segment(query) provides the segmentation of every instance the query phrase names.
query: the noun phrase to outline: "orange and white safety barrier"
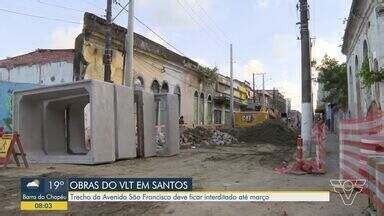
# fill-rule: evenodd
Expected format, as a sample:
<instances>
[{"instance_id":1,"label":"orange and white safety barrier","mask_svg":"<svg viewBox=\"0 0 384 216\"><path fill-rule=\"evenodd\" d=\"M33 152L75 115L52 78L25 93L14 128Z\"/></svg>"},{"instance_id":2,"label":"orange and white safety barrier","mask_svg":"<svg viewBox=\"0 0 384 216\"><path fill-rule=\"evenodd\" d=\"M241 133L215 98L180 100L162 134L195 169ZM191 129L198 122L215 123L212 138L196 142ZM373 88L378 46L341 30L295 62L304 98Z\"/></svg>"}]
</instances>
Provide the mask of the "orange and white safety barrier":
<instances>
[{"instance_id":1,"label":"orange and white safety barrier","mask_svg":"<svg viewBox=\"0 0 384 216\"><path fill-rule=\"evenodd\" d=\"M378 212L377 215L384 215L384 155L380 156L369 157L368 162L368 182L367 180L368 187L366 191L366 192L370 199L373 205Z\"/></svg>"},{"instance_id":2,"label":"orange and white safety barrier","mask_svg":"<svg viewBox=\"0 0 384 216\"><path fill-rule=\"evenodd\" d=\"M312 173L321 174L325 173L325 160L326 155L325 151L326 135L326 127L324 123L317 123L312 130L312 137L313 141L316 145L316 160L311 159L311 160L303 158L303 140L299 135L297 139L297 144L296 161L288 166L284 165L281 167L275 169L275 171L281 174L300 172Z\"/></svg>"},{"instance_id":3,"label":"orange and white safety barrier","mask_svg":"<svg viewBox=\"0 0 384 216\"><path fill-rule=\"evenodd\" d=\"M325 166L326 152L325 148L326 136L326 132L327 128L325 124L325 123L320 124L320 123L316 124L315 124L312 130L313 143L314 142L316 146L316 157L315 162L316 160L316 165L315 167L319 173L324 173L325 171Z\"/></svg>"},{"instance_id":4,"label":"orange and white safety barrier","mask_svg":"<svg viewBox=\"0 0 384 216\"><path fill-rule=\"evenodd\" d=\"M384 215L384 135L383 127L384 123L384 116L381 112L366 118L347 120L341 121L340 126L339 143L340 141L340 179L363 179L367 180L367 188L363 191L367 194L377 211L377 215Z\"/></svg>"},{"instance_id":5,"label":"orange and white safety barrier","mask_svg":"<svg viewBox=\"0 0 384 216\"><path fill-rule=\"evenodd\" d=\"M367 160L368 156L373 156L379 153L379 148L380 148L378 144L370 141L373 137L378 137L382 132L384 120L384 115L380 114L367 118L359 119L345 120L341 121L340 126L339 143L340 141L340 173L341 178L346 179L367 179L368 172L367 171Z\"/></svg>"},{"instance_id":6,"label":"orange and white safety barrier","mask_svg":"<svg viewBox=\"0 0 384 216\"><path fill-rule=\"evenodd\" d=\"M376 164L376 192L378 199L376 203L374 203L377 210L377 215L380 216L384 216L384 162L380 162Z\"/></svg>"}]
</instances>

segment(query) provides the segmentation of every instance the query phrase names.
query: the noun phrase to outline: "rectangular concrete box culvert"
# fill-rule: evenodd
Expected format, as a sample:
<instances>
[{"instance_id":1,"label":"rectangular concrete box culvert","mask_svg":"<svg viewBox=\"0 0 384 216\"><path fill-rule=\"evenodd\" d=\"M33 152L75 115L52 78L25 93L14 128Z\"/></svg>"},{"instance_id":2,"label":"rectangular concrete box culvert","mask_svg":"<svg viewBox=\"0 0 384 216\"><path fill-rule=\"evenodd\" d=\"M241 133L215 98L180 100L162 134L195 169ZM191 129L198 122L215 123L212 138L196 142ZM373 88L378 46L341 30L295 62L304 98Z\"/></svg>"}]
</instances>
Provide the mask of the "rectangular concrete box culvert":
<instances>
[{"instance_id":1,"label":"rectangular concrete box culvert","mask_svg":"<svg viewBox=\"0 0 384 216\"><path fill-rule=\"evenodd\" d=\"M135 135L134 100L134 93L133 89L125 86L115 85L115 120L115 124L116 146L115 151L116 159L122 159L135 158L137 157Z\"/></svg>"},{"instance_id":2,"label":"rectangular concrete box culvert","mask_svg":"<svg viewBox=\"0 0 384 216\"><path fill-rule=\"evenodd\" d=\"M15 131L19 132L21 140L24 144L28 159L33 163L60 163L83 164L95 164L112 162L119 159L133 158L137 156L137 148L143 148L141 157L162 156L170 156L179 153L179 135L177 109L177 99L175 95L167 94L156 94L156 100L153 94L138 90L135 94L136 107L141 113L137 124L141 126L137 134L141 136L142 147L136 146L134 115L134 91L130 88L94 80L88 80L73 83L44 87L14 92L14 99L13 122ZM165 133L165 143L159 149L155 142L156 132L155 122L157 104L162 105L162 128ZM89 125L90 131L90 144L88 144L85 132Z\"/></svg>"},{"instance_id":3,"label":"rectangular concrete box culvert","mask_svg":"<svg viewBox=\"0 0 384 216\"><path fill-rule=\"evenodd\" d=\"M13 123L15 131L19 132L21 141L23 144L29 161L33 163L57 163L90 164L106 163L115 161L116 157L116 153L115 149L116 139L115 128L115 87L113 84L92 80L87 80L74 83L42 87L21 91L15 91L14 96ZM90 109L91 145L88 150L84 142L84 108L89 103Z\"/></svg>"},{"instance_id":4,"label":"rectangular concrete box culvert","mask_svg":"<svg viewBox=\"0 0 384 216\"><path fill-rule=\"evenodd\" d=\"M135 90L135 96L137 124L137 139L138 157L165 156L172 156L179 153L179 137L178 112L177 96L170 94L154 94L145 92L142 90Z\"/></svg>"},{"instance_id":5,"label":"rectangular concrete box culvert","mask_svg":"<svg viewBox=\"0 0 384 216\"><path fill-rule=\"evenodd\" d=\"M148 93L142 90L135 90L134 94L136 107L137 135L137 147L138 157L149 157L156 156L155 132L154 128L155 122L154 108L155 110L154 101L154 96L152 93Z\"/></svg>"},{"instance_id":6,"label":"rectangular concrete box culvert","mask_svg":"<svg viewBox=\"0 0 384 216\"><path fill-rule=\"evenodd\" d=\"M157 156L171 156L179 154L179 142L180 140L178 116L178 99L176 95L170 94L166 94L160 93L162 94L155 94L155 103L154 114L158 111L160 116L158 124L156 128L155 127L156 134ZM157 110L156 106L159 106Z\"/></svg>"}]
</instances>

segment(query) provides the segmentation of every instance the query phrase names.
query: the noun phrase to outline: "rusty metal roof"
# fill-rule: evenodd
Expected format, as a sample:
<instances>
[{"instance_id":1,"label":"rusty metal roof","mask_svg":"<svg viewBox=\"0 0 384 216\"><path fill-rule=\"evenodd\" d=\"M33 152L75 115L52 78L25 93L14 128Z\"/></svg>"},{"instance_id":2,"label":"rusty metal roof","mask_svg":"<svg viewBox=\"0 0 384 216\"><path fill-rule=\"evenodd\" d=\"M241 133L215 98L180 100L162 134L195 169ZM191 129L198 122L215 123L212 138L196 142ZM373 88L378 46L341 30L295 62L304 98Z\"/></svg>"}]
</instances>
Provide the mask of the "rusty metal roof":
<instances>
[{"instance_id":1,"label":"rusty metal roof","mask_svg":"<svg viewBox=\"0 0 384 216\"><path fill-rule=\"evenodd\" d=\"M26 66L36 64L43 64L63 61L68 62L73 62L74 58L74 49L38 49L34 51L26 54L25 54L5 59L1 60L0 61L0 68L6 68L11 69L18 66Z\"/></svg>"}]
</instances>

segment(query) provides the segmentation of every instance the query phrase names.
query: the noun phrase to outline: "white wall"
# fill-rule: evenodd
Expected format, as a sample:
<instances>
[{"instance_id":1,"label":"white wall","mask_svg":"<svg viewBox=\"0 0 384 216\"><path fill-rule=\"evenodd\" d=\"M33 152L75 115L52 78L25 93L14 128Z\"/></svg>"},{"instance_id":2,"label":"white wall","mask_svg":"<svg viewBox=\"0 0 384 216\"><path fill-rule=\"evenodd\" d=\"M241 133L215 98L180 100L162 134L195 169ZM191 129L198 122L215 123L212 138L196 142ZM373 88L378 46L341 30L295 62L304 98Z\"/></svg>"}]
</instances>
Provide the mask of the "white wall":
<instances>
[{"instance_id":1,"label":"white wall","mask_svg":"<svg viewBox=\"0 0 384 216\"><path fill-rule=\"evenodd\" d=\"M0 68L0 79L4 81L18 82L23 83L32 83L42 85L50 85L64 83L73 81L73 64L66 62L54 62L56 63L37 64L29 66L20 66L13 68L9 70L5 68Z\"/></svg>"},{"instance_id":2,"label":"white wall","mask_svg":"<svg viewBox=\"0 0 384 216\"><path fill-rule=\"evenodd\" d=\"M371 70L373 69L373 63L376 58L379 64L379 68L384 67L384 16L378 16L374 8L375 4L373 4L371 8L367 11L368 19L362 20L361 26L354 41L347 57L348 81L348 95L349 93L348 101L349 109L353 117L365 115L375 93L372 88L369 95L362 89L358 89L356 84L359 80L357 74L361 68L362 63L364 59L363 56L363 51L364 41L366 40L368 44L368 54ZM380 99L381 107L384 107L384 84L381 82L381 90ZM360 93L361 97L361 103L359 108L358 106L357 99ZM355 57L358 56L358 67L355 66ZM361 113L357 113L360 109ZM350 74L350 68L352 69L351 72ZM370 96L371 93L372 99Z\"/></svg>"}]
</instances>

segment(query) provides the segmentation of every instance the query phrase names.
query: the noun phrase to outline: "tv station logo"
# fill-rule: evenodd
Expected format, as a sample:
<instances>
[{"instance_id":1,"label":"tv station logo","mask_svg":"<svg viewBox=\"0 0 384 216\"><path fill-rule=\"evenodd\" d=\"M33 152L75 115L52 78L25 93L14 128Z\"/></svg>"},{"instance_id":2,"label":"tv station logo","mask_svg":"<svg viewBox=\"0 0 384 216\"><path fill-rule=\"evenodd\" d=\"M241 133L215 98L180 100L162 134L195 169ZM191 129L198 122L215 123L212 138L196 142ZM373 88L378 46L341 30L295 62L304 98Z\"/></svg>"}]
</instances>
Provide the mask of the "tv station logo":
<instances>
[{"instance_id":1,"label":"tv station logo","mask_svg":"<svg viewBox=\"0 0 384 216\"><path fill-rule=\"evenodd\" d=\"M352 205L357 195L358 194L362 192L366 184L366 180L365 179L351 180L347 180L331 179L330 182L335 192L338 193L342 200L345 205L348 206Z\"/></svg>"},{"instance_id":2,"label":"tv station logo","mask_svg":"<svg viewBox=\"0 0 384 216\"><path fill-rule=\"evenodd\" d=\"M62 179L48 178L21 178L21 200L20 209L25 211L34 210L43 211L48 210L57 211L68 210L68 188L67 181Z\"/></svg>"}]
</instances>

